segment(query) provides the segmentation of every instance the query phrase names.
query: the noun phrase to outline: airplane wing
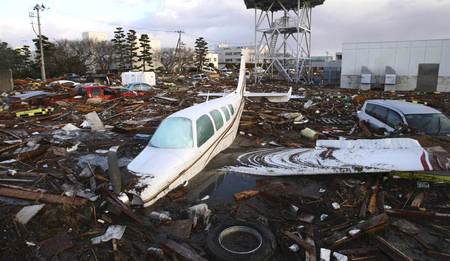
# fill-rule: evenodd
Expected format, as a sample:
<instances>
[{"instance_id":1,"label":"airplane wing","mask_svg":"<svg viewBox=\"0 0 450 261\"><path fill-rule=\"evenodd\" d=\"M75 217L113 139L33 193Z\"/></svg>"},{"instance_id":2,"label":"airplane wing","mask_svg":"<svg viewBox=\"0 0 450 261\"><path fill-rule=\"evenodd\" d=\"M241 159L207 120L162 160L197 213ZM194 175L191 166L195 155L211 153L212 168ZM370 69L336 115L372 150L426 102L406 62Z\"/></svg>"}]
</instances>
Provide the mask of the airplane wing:
<instances>
[{"instance_id":1,"label":"airplane wing","mask_svg":"<svg viewBox=\"0 0 450 261\"><path fill-rule=\"evenodd\" d=\"M292 95L292 86L287 93L277 93L273 92L269 93L263 93L247 92L249 91L244 92L244 97L250 97L248 98L255 97L262 97L266 98L270 102L278 103L283 102L287 102L291 99ZM199 93L198 96L205 97L222 97L228 94L229 93L224 92L222 93Z\"/></svg>"}]
</instances>

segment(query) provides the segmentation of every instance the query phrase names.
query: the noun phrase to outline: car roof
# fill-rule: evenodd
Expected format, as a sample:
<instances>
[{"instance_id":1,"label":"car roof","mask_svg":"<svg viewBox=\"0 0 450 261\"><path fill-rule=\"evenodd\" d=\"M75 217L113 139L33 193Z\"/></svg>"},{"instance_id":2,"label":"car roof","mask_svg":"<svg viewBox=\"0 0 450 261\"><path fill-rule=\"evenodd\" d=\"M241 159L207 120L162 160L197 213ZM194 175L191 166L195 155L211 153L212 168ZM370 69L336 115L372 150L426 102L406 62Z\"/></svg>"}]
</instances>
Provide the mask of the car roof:
<instances>
[{"instance_id":1,"label":"car roof","mask_svg":"<svg viewBox=\"0 0 450 261\"><path fill-rule=\"evenodd\" d=\"M367 100L366 102L368 103L375 104L395 109L406 115L411 114L432 114L441 113L441 112L435 109L425 105L408 102L399 100L391 100L376 99L372 100Z\"/></svg>"}]
</instances>

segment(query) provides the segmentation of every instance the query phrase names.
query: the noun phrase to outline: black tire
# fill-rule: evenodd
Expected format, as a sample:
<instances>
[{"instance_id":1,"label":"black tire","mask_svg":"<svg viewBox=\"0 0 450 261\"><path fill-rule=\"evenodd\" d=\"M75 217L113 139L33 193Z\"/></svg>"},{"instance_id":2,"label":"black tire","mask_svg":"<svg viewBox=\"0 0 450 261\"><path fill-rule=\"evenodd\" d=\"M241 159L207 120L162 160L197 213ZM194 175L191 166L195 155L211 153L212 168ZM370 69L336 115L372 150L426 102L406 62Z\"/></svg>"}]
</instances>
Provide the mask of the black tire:
<instances>
[{"instance_id":1,"label":"black tire","mask_svg":"<svg viewBox=\"0 0 450 261\"><path fill-rule=\"evenodd\" d=\"M208 251L213 260L224 261L264 261L271 260L273 255L276 248L276 241L275 237L271 231L266 227L262 225L252 223L244 222L236 221L238 222L228 222L220 224L216 227L210 230L208 234L206 243ZM251 228L259 232L262 238L262 243L258 250L252 253L246 254L238 254L228 251L222 247L219 243L219 239L220 233L224 230L234 226L243 226Z\"/></svg>"}]
</instances>

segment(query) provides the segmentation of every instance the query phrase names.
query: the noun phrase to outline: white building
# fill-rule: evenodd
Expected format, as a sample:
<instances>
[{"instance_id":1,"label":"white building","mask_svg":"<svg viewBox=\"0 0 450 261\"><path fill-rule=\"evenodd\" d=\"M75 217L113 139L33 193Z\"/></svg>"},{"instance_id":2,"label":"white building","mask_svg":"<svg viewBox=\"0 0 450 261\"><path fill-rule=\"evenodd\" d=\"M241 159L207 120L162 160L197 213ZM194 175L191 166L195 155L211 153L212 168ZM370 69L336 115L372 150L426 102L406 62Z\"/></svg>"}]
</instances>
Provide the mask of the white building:
<instances>
[{"instance_id":1,"label":"white building","mask_svg":"<svg viewBox=\"0 0 450 261\"><path fill-rule=\"evenodd\" d=\"M83 32L82 35L82 39L84 40L88 40L96 42L107 41L108 41L108 37L107 33L103 32Z\"/></svg>"},{"instance_id":2,"label":"white building","mask_svg":"<svg viewBox=\"0 0 450 261\"><path fill-rule=\"evenodd\" d=\"M216 53L208 52L205 58L206 64L204 65L208 66L209 64L213 64L215 69L218 69L219 67L219 55Z\"/></svg>"},{"instance_id":3,"label":"white building","mask_svg":"<svg viewBox=\"0 0 450 261\"><path fill-rule=\"evenodd\" d=\"M450 92L450 39L442 40L426 40L404 41L380 42L354 43L343 43L341 82L341 87L346 88L368 88L381 87L387 90L412 91L437 91Z\"/></svg>"},{"instance_id":4,"label":"white building","mask_svg":"<svg viewBox=\"0 0 450 261\"><path fill-rule=\"evenodd\" d=\"M255 55L254 46L232 46L225 44L219 44L216 50L215 51L218 55L218 61L219 67L223 67L231 65L239 65L241 58L241 53L242 49L248 49L249 53L249 58L247 62L248 63L254 63Z\"/></svg>"}]
</instances>

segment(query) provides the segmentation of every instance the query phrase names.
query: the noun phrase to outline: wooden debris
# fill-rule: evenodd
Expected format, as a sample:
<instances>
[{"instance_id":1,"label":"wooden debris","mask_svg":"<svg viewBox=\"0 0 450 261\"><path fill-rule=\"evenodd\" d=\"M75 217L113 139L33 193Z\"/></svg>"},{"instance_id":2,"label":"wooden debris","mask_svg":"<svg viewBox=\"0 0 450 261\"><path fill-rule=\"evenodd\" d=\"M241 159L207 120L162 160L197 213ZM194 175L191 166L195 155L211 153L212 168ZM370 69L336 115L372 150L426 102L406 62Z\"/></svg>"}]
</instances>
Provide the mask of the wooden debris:
<instances>
[{"instance_id":1,"label":"wooden debris","mask_svg":"<svg viewBox=\"0 0 450 261\"><path fill-rule=\"evenodd\" d=\"M247 191L242 191L234 194L233 197L236 201L238 201L250 198L255 196L259 194L259 191L257 190L245 190Z\"/></svg>"},{"instance_id":2,"label":"wooden debris","mask_svg":"<svg viewBox=\"0 0 450 261\"><path fill-rule=\"evenodd\" d=\"M450 214L448 213L444 213L429 211L417 211L411 210L391 209L386 209L386 213L389 215L407 218L422 219L422 218L431 219L435 219L447 221L447 222L450 221Z\"/></svg>"},{"instance_id":3,"label":"wooden debris","mask_svg":"<svg viewBox=\"0 0 450 261\"><path fill-rule=\"evenodd\" d=\"M389 256L394 260L399 261L412 261L413 259L409 257L402 252L383 238L379 236L375 236L376 241L379 243L379 249Z\"/></svg>"},{"instance_id":4,"label":"wooden debris","mask_svg":"<svg viewBox=\"0 0 450 261\"><path fill-rule=\"evenodd\" d=\"M305 249L305 251L309 253L310 259L311 260L313 260L313 257L316 257L316 250L314 245L313 245L309 242L298 237L298 236L291 232L285 231L284 234L285 235L292 240L297 244Z\"/></svg>"},{"instance_id":5,"label":"wooden debris","mask_svg":"<svg viewBox=\"0 0 450 261\"><path fill-rule=\"evenodd\" d=\"M185 260L200 261L205 261L207 260L196 253L180 244L172 240L166 240L162 245L162 247L164 251L173 252L177 255L181 257Z\"/></svg>"},{"instance_id":6,"label":"wooden debris","mask_svg":"<svg viewBox=\"0 0 450 261\"><path fill-rule=\"evenodd\" d=\"M70 197L57 195L46 193L41 192L27 191L16 189L0 187L0 196L3 196L16 198L29 200L42 202L49 203L63 204L67 205L80 206L88 202L87 200L82 198L76 197Z\"/></svg>"},{"instance_id":7,"label":"wooden debris","mask_svg":"<svg viewBox=\"0 0 450 261\"><path fill-rule=\"evenodd\" d=\"M420 208L423 202L425 196L424 192L421 192L417 195L416 196L411 203L411 207L416 208Z\"/></svg>"}]
</instances>

